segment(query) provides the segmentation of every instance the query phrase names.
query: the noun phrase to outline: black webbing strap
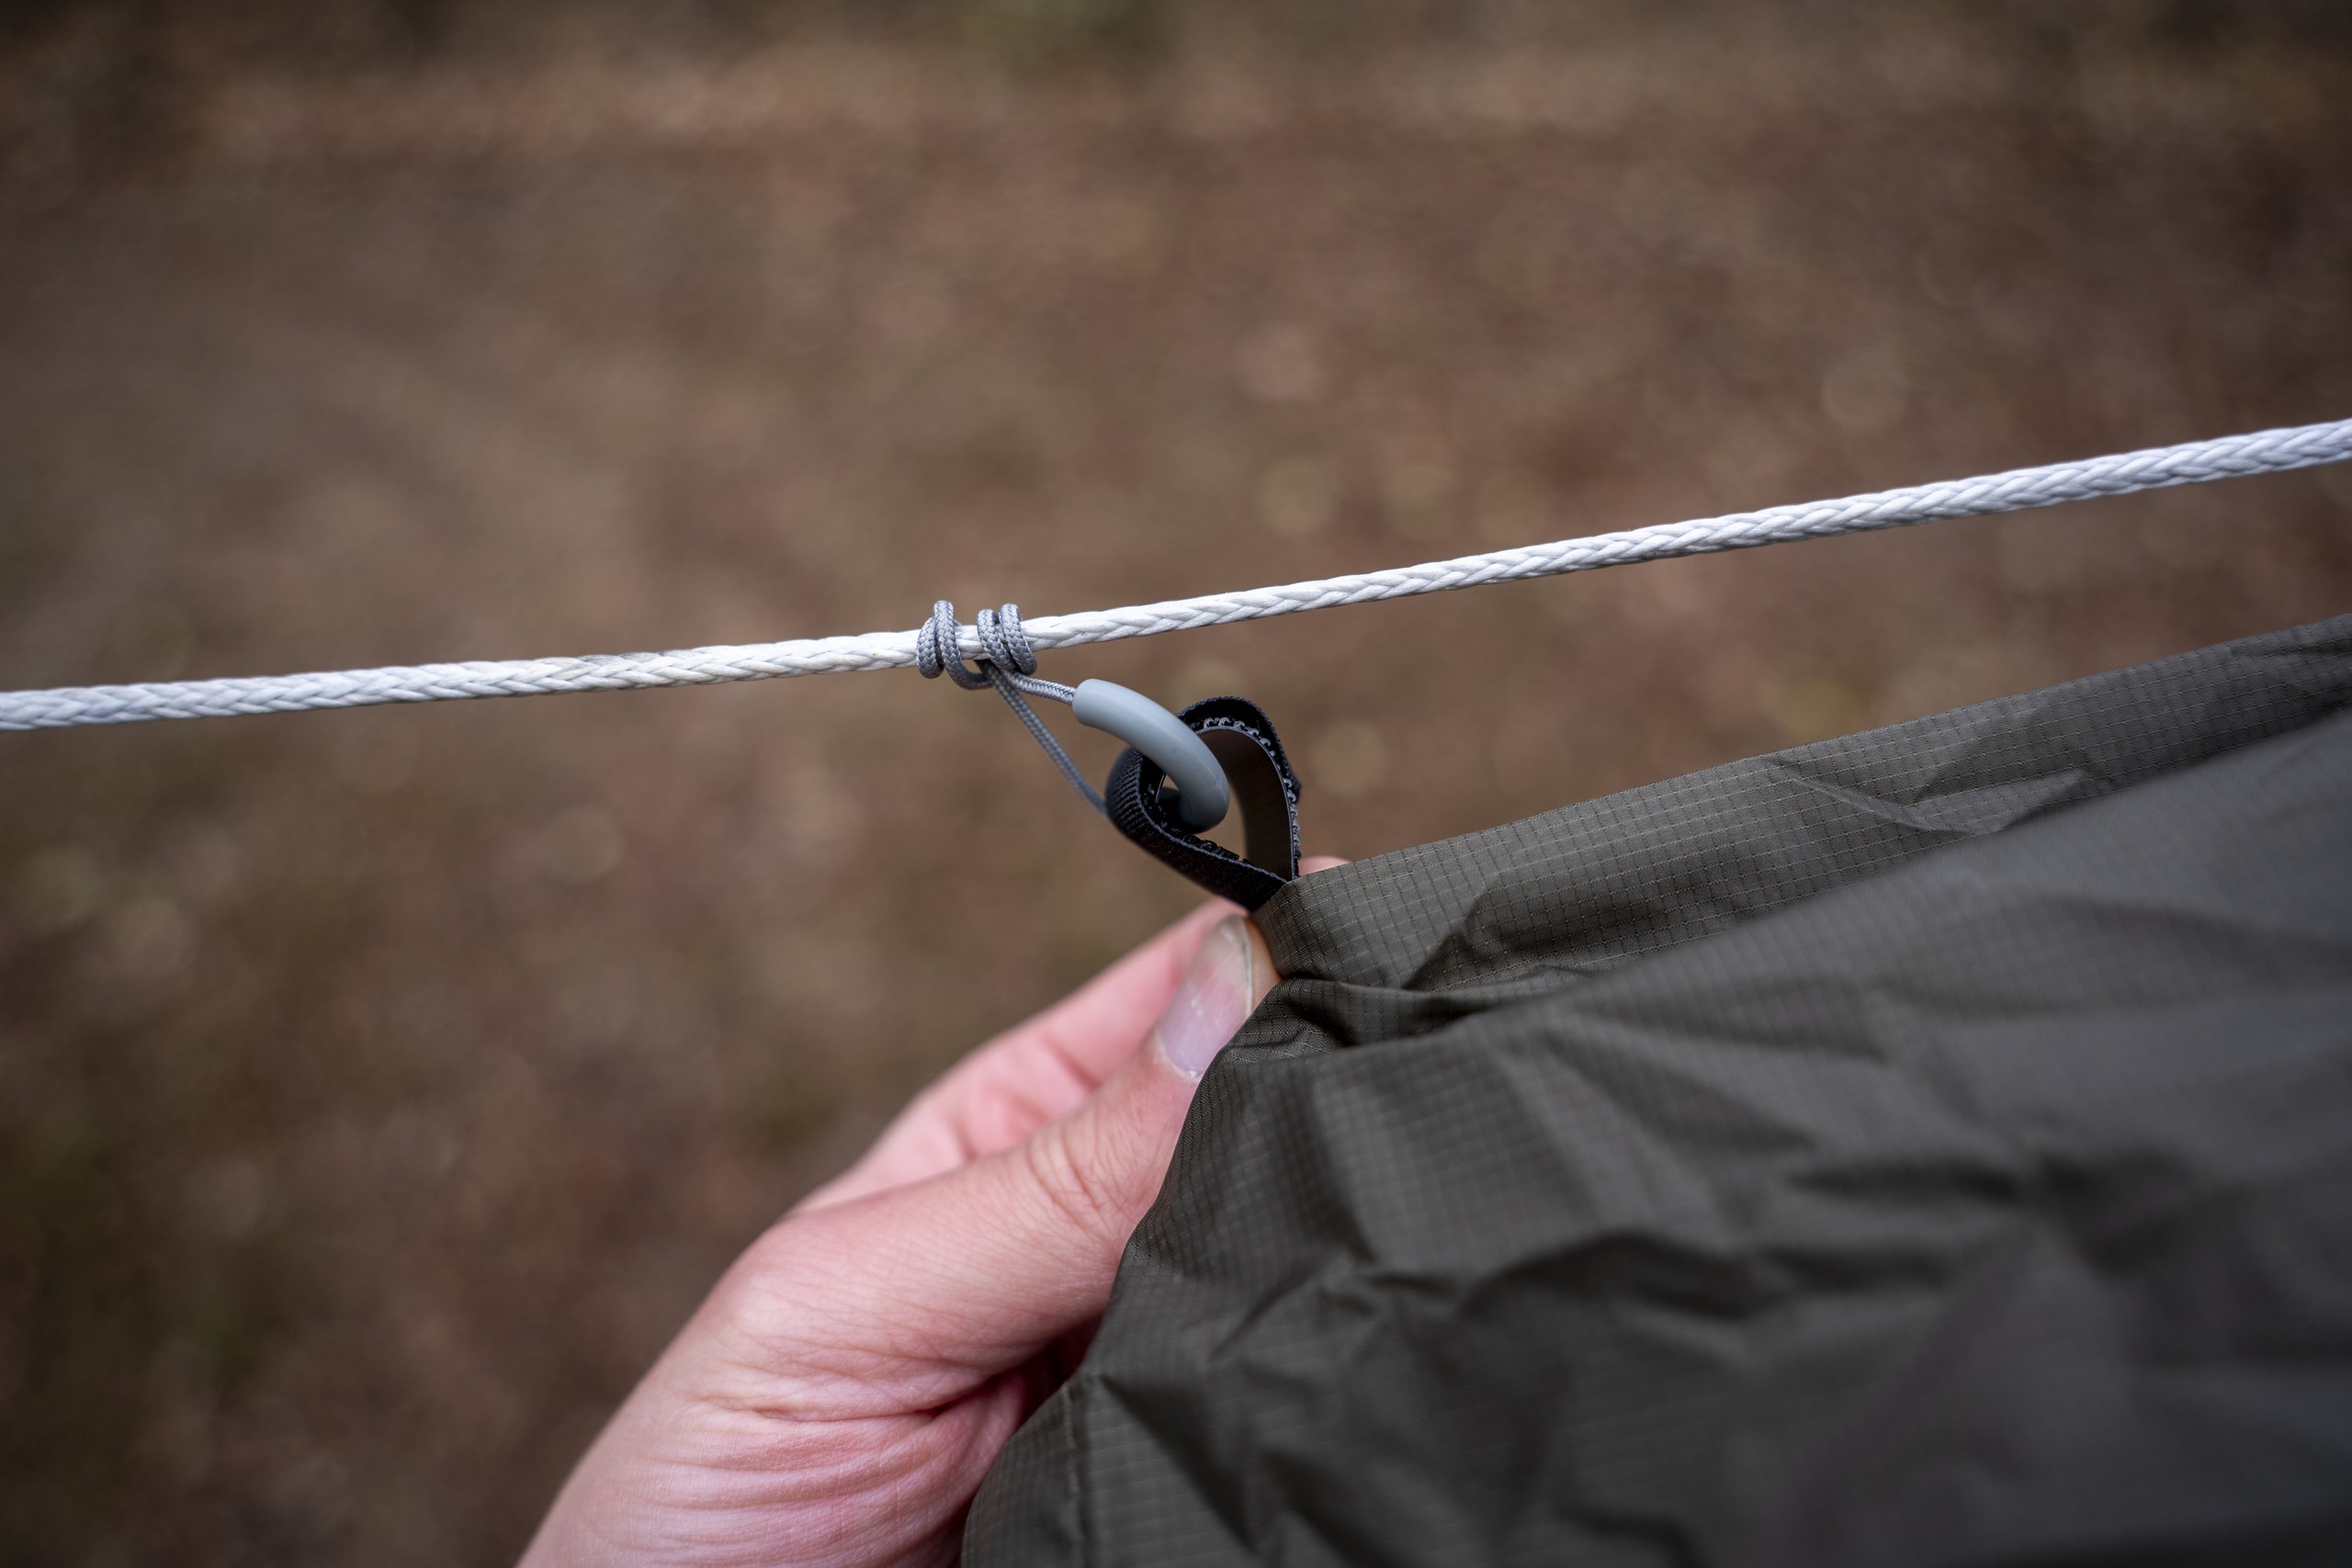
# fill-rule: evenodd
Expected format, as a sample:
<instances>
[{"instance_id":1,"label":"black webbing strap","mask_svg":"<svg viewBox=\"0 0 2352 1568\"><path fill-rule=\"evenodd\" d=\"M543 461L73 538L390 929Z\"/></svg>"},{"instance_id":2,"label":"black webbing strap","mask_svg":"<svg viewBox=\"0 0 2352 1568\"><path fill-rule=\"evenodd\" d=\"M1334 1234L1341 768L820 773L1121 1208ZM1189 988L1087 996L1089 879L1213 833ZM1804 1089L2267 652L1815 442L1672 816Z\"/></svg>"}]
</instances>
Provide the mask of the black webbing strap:
<instances>
[{"instance_id":1,"label":"black webbing strap","mask_svg":"<svg viewBox=\"0 0 2352 1568\"><path fill-rule=\"evenodd\" d=\"M1244 698L1215 697L1190 705L1176 716L1201 737L1227 774L1233 798L1242 814L1246 853L1238 856L1216 843L1184 831L1161 803L1164 771L1132 747L1123 751L1108 775L1104 793L1107 818L1139 848L1208 891L1253 911L1297 874L1299 855L1298 784L1273 727L1261 709Z\"/></svg>"}]
</instances>

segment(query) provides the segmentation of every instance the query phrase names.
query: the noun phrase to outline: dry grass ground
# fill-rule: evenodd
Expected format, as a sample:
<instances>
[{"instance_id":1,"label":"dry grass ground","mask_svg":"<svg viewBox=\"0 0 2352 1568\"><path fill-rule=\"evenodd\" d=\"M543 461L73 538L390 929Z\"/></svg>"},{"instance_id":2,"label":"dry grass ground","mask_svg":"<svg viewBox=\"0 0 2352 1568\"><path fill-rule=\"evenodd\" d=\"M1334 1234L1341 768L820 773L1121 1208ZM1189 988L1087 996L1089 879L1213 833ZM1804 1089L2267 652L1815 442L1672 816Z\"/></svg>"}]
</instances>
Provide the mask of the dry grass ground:
<instances>
[{"instance_id":1,"label":"dry grass ground","mask_svg":"<svg viewBox=\"0 0 2352 1568\"><path fill-rule=\"evenodd\" d=\"M14 686L684 645L912 626L936 594L1052 612L1272 581L2352 412L2352 56L2327 28L2255 28L2227 6L1939 7L1541 7L1220 9L992 3L855 27L821 13L710 6L661 28L592 7L287 7L48 6L0 42L0 682ZM992 699L899 675L0 738L0 1558L33 1562L496 1562L515 1551L566 1465L729 1256L936 1068L1184 908L1187 891L1088 818ZM2022 517L1665 565L1050 657L1048 674L1115 678L1172 700L1230 686L1261 700L1304 755L1309 848L1361 857L1755 751L2352 608L2352 478L2301 475Z\"/></svg>"}]
</instances>

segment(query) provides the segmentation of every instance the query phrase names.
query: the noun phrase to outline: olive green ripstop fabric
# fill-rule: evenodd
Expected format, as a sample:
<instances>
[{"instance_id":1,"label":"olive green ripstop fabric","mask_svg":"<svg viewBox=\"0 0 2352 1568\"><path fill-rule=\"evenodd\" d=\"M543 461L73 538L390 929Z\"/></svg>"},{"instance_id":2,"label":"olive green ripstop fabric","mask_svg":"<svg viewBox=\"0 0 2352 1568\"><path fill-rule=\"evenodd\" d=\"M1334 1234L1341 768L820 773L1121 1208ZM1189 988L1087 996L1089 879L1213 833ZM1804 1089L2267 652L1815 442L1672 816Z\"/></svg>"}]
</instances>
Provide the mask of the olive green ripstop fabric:
<instances>
[{"instance_id":1,"label":"olive green ripstop fabric","mask_svg":"<svg viewBox=\"0 0 2352 1568\"><path fill-rule=\"evenodd\" d=\"M1130 1243L1102 1330L1080 1368L1014 1438L975 1503L965 1541L969 1564L2352 1562L2352 615L1708 771L1301 880L1259 914L1284 980L1205 1077L1160 1198Z\"/></svg>"}]
</instances>

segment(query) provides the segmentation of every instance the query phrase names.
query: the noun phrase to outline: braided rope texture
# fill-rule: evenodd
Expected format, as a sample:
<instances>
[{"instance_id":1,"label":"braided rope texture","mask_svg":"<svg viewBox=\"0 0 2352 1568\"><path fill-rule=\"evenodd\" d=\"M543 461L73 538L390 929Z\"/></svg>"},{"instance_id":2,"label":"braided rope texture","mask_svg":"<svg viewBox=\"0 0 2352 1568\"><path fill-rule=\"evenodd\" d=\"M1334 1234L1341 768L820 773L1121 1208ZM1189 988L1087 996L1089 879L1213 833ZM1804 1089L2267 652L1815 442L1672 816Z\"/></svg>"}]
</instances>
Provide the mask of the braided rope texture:
<instances>
[{"instance_id":1,"label":"braided rope texture","mask_svg":"<svg viewBox=\"0 0 2352 1568\"><path fill-rule=\"evenodd\" d=\"M1778 543L2018 511L2217 479L2287 471L2352 459L2352 419L2267 431L1849 497L1592 536L1380 571L1026 621L1023 630L1035 649L1056 649L1216 626L1311 610ZM0 729L18 730L156 719L232 716L383 704L698 684L914 667L922 633L911 630L666 652L447 663L277 676L0 692ZM956 637L959 658L989 654L979 627L961 627Z\"/></svg>"}]
</instances>

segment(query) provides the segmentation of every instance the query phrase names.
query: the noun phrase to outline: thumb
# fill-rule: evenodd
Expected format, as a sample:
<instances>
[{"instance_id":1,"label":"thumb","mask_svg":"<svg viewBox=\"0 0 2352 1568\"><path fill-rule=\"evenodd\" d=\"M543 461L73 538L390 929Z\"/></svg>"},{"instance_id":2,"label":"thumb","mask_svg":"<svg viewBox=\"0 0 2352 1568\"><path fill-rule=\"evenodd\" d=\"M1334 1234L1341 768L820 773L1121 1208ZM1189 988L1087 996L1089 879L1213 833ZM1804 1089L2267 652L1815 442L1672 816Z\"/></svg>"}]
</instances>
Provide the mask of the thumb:
<instances>
[{"instance_id":1,"label":"thumb","mask_svg":"<svg viewBox=\"0 0 2352 1568\"><path fill-rule=\"evenodd\" d=\"M1054 1338L1102 1312L1127 1236L1156 1197L1200 1076L1275 982L1271 957L1257 928L1237 915L1207 932L1161 1016L1139 1046L1080 1108L1020 1144L922 1182L810 1213L798 1223L856 1235L868 1265L832 1279L832 1306L847 1320L865 1324L869 1344L922 1347L910 1375L978 1382L1017 1365Z\"/></svg>"},{"instance_id":2,"label":"thumb","mask_svg":"<svg viewBox=\"0 0 2352 1568\"><path fill-rule=\"evenodd\" d=\"M1166 1007L1143 1043L1078 1111L1039 1130L991 1179L1002 1202L1029 1212L1024 1221L1037 1242L1075 1275L1100 1272L1103 1293L1126 1240L1157 1195L1199 1079L1274 983L1271 957L1257 927L1237 915L1222 920L1206 933Z\"/></svg>"}]
</instances>

